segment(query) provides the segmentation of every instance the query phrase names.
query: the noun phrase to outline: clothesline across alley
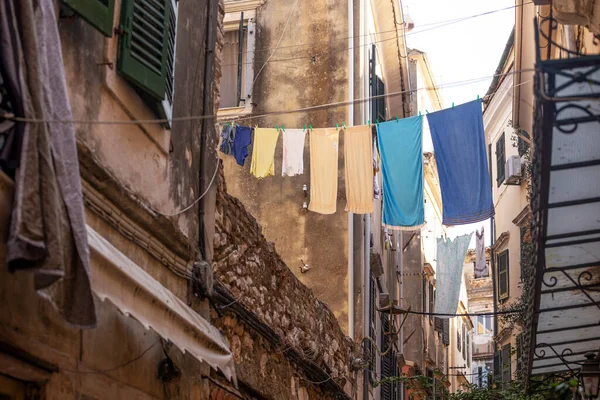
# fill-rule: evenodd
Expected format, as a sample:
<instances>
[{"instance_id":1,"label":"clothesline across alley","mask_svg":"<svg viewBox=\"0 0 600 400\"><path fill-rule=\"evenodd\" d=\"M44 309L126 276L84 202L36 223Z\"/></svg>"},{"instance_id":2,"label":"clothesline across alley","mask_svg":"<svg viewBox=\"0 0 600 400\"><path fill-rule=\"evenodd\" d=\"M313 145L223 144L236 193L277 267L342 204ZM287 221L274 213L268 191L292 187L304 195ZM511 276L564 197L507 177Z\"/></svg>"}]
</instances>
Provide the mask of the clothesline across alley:
<instances>
[{"instance_id":1,"label":"clothesline across alley","mask_svg":"<svg viewBox=\"0 0 600 400\"><path fill-rule=\"evenodd\" d=\"M275 152L280 134L282 137L283 154L281 170L282 177L304 174L304 149L307 134L309 138L310 179L310 211L325 214L336 213L340 135L344 135L344 163L345 169L346 211L359 214L373 213L373 203L378 194L377 172L381 170L382 177L383 205L382 217L384 226L393 230L415 230L424 224L423 188L422 115L410 117L372 124L348 127L344 125L328 128L313 128L309 125L299 129L247 127L229 123L222 125L220 151L225 154L234 156L238 165L243 166L249 153L248 148L253 143L250 171L256 178L262 179L275 174ZM484 135L481 100L471 102L427 114L437 163L442 196L444 225L463 225L485 220L494 214Z\"/></svg>"}]
</instances>

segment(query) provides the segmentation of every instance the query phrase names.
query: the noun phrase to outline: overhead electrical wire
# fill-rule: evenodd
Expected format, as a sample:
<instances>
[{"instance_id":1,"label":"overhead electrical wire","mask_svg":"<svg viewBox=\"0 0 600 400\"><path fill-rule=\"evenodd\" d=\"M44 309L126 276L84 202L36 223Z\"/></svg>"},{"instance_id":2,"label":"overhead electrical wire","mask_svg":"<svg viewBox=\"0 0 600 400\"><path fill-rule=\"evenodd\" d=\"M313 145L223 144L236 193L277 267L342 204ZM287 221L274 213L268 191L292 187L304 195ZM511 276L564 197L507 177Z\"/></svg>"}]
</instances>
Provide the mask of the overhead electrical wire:
<instances>
[{"instance_id":1,"label":"overhead electrical wire","mask_svg":"<svg viewBox=\"0 0 600 400\"><path fill-rule=\"evenodd\" d=\"M463 86L487 80L497 76L506 76L526 72L535 72L533 67L524 69L496 74L465 80L452 82L444 84L424 87L394 92L352 100L327 103L290 110L275 111L233 119L233 121L243 121L261 118L269 116L281 115L298 113L319 110L368 102L377 99L399 96L405 93L412 93L421 90L434 90L449 87ZM79 124L102 125L153 124L162 124L177 121L184 121L208 119L216 119L217 115L212 114L208 115L202 115L175 117L163 119L154 119L138 120L134 119L124 120L79 120L75 119L69 120L43 119L18 117L11 114L5 114L0 116L6 119L19 122L32 123L68 123Z\"/></svg>"},{"instance_id":2,"label":"overhead electrical wire","mask_svg":"<svg viewBox=\"0 0 600 400\"><path fill-rule=\"evenodd\" d=\"M472 15L421 25L419 27L432 26L430 28L412 31L403 35L404 37L414 35L453 24L475 18L512 9L533 3L532 0L521 5L516 5ZM284 46L268 47L242 52L242 54L247 54L264 52L298 47L311 47L318 43L330 43L340 41L346 41L349 39L371 36L375 36L387 33L397 33L395 29L361 35L357 35L341 38L326 40L319 40L308 43L304 43ZM370 42L363 45L334 50L331 51L346 51L353 49L371 45L377 43L398 39L395 35L394 37ZM277 62L311 58L315 55L292 58L270 60L269 62ZM238 66L238 63L221 65L221 67L234 66ZM247 62L242 65L252 64L254 62ZM400 25L403 23L395 23Z\"/></svg>"}]
</instances>

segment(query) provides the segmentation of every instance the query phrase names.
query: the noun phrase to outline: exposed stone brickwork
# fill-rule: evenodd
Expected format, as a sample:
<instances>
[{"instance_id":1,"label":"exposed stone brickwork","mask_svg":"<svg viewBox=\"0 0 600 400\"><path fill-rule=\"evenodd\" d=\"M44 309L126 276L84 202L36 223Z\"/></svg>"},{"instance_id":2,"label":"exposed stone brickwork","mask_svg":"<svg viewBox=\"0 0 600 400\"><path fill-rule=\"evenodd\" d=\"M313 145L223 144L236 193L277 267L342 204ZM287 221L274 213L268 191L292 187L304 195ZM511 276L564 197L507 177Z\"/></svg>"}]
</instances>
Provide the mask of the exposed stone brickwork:
<instances>
[{"instance_id":1,"label":"exposed stone brickwork","mask_svg":"<svg viewBox=\"0 0 600 400\"><path fill-rule=\"evenodd\" d=\"M254 313L279 336L283 347L292 348L304 358L322 369L341 387L350 387L352 373L348 370L353 350L353 343L342 331L334 315L325 304L318 300L311 291L298 280L281 259L272 243L267 242L261 232L261 227L239 200L227 194L222 171L218 182L214 265L215 279L224 285L238 302ZM254 357L252 343L256 341L239 324L225 316L223 320L223 331L228 336L238 364L243 364L244 357ZM291 390L294 385L288 381L279 383ZM269 371L268 379L277 380ZM255 368L263 368L266 361Z\"/></svg>"}]
</instances>

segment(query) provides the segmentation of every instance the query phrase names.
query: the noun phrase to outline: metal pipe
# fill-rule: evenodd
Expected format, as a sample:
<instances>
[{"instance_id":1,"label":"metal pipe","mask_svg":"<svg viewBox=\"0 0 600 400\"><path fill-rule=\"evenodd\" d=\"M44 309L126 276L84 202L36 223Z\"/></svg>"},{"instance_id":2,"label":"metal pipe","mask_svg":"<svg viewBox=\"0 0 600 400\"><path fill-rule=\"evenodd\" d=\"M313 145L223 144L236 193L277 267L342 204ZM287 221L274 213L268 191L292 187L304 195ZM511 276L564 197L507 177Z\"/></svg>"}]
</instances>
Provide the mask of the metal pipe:
<instances>
[{"instance_id":1,"label":"metal pipe","mask_svg":"<svg viewBox=\"0 0 600 400\"><path fill-rule=\"evenodd\" d=\"M348 212L348 284L348 335L353 341L355 338L355 310L354 287L355 283L354 270L354 248L353 241L354 233L353 214Z\"/></svg>"},{"instance_id":2,"label":"metal pipe","mask_svg":"<svg viewBox=\"0 0 600 400\"><path fill-rule=\"evenodd\" d=\"M239 105L241 101L242 85L243 59L243 54L244 32L244 12L241 12L238 35L238 62L237 85L237 102L236 106L240 106Z\"/></svg>"},{"instance_id":3,"label":"metal pipe","mask_svg":"<svg viewBox=\"0 0 600 400\"><path fill-rule=\"evenodd\" d=\"M355 315L354 292L354 251L353 234L354 230L353 221L353 213L348 212L348 217L348 305L348 334L351 339L355 339L354 319ZM353 102L354 98L354 48L353 44L354 30L354 0L348 0L348 43L349 47L348 60L348 116L349 126L354 124L354 106Z\"/></svg>"},{"instance_id":4,"label":"metal pipe","mask_svg":"<svg viewBox=\"0 0 600 400\"><path fill-rule=\"evenodd\" d=\"M370 311L371 305L370 292L370 236L371 232L370 221L371 217L369 213L365 215L364 242L364 265L363 272L364 270L363 283L363 337L366 338L370 336ZM369 392L369 376L370 372L368 368L363 369L363 400L368 400ZM365 340L363 343L364 347L364 355L369 354L369 341Z\"/></svg>"},{"instance_id":5,"label":"metal pipe","mask_svg":"<svg viewBox=\"0 0 600 400\"><path fill-rule=\"evenodd\" d=\"M214 72L213 68L215 59L216 35L218 16L218 4L219 0L209 0L208 5L207 44L204 76L203 111L206 114L212 114L213 101L212 82L214 78ZM199 192L203 192L207 183L203 174L212 155L209 154L207 145L209 128L214 130L214 118L207 118L202 121L200 148L200 161ZM212 263L212 245L206 241L212 240L212 235L209 239L206 236L204 216L205 210L205 203L210 196L205 198L198 204L198 221L199 225L198 236L198 244L203 259Z\"/></svg>"},{"instance_id":6,"label":"metal pipe","mask_svg":"<svg viewBox=\"0 0 600 400\"><path fill-rule=\"evenodd\" d=\"M404 245L403 240L403 231L399 231L397 234L399 238L397 248L397 252L399 256L400 283L400 307L402 310L404 306L403 303L403 254ZM400 328L399 338L400 342L399 344L400 354L404 357L404 327ZM401 382L400 387L401 393L400 400L404 400L404 392L405 394L404 382ZM401 377L404 371L400 371L400 375Z\"/></svg>"}]
</instances>

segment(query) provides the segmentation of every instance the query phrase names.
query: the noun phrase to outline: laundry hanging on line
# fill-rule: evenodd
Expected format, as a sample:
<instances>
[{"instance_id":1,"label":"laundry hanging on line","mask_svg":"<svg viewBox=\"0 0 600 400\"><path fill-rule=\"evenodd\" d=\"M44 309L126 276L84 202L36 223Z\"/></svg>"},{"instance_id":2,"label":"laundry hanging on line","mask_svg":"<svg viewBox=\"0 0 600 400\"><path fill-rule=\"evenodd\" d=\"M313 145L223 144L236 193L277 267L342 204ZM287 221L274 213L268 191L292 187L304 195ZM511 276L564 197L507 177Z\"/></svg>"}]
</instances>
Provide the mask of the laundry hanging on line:
<instances>
[{"instance_id":1,"label":"laundry hanging on line","mask_svg":"<svg viewBox=\"0 0 600 400\"><path fill-rule=\"evenodd\" d=\"M257 178L264 178L271 175L274 175L274 155L279 134L279 129L265 128L255 128L254 143L250 173Z\"/></svg>"},{"instance_id":2,"label":"laundry hanging on line","mask_svg":"<svg viewBox=\"0 0 600 400\"><path fill-rule=\"evenodd\" d=\"M234 133L232 124L227 124L222 127L221 136L221 140L220 151L227 155L232 155L233 153Z\"/></svg>"},{"instance_id":3,"label":"laundry hanging on line","mask_svg":"<svg viewBox=\"0 0 600 400\"><path fill-rule=\"evenodd\" d=\"M358 214L367 214L374 212L374 204L373 200L374 196L373 186L374 182L372 144L372 136L370 127L366 126L357 126L343 129L344 139L345 184L347 205L345 211Z\"/></svg>"},{"instance_id":4,"label":"laundry hanging on line","mask_svg":"<svg viewBox=\"0 0 600 400\"><path fill-rule=\"evenodd\" d=\"M312 129L309 134L310 142L310 201L308 210L322 214L333 214L336 212L338 175L338 159L339 133L337 129L332 128Z\"/></svg>"},{"instance_id":5,"label":"laundry hanging on line","mask_svg":"<svg viewBox=\"0 0 600 400\"><path fill-rule=\"evenodd\" d=\"M479 100L428 115L438 168L442 196L444 225L457 225L485 220L494 214L484 137L481 104ZM366 183L367 188L372 187L372 200L384 193L383 216L384 222L390 229L418 229L424 222L422 140L422 118L420 115L366 126L374 131L373 149L362 148L363 156L370 151L373 165L372 182ZM306 130L306 124L304 129L274 129L256 128L251 173L260 179L274 174L274 155L279 131L283 132L284 150L282 169L282 176L300 175L304 172L303 153ZM252 140L252 128L237 126L233 142L233 153L239 165L243 165L248 152L247 148ZM352 193L357 190L354 180L350 179L350 171L346 170L346 196L348 210L353 203ZM322 202L324 198L312 203L314 208L327 207L327 213L335 213L335 207L330 193L326 207ZM328 185L337 189L337 163L328 163L336 169L329 172ZM339 144L339 131L347 136L345 124L343 130L328 128L335 133ZM311 180L320 181L324 174L318 173L314 176L311 169ZM379 188L377 172L381 168L383 188ZM346 161L346 156L353 157L344 150L346 169L355 163ZM315 194L324 195L323 191L316 189ZM222 140L230 140L226 133ZM319 164L324 160L317 160L315 164ZM314 131L310 125L309 132ZM313 163L311 150L311 167ZM384 138L382 143L382 129Z\"/></svg>"},{"instance_id":6,"label":"laundry hanging on line","mask_svg":"<svg viewBox=\"0 0 600 400\"><path fill-rule=\"evenodd\" d=\"M475 232L476 238L476 255L474 273L474 278L476 279L489 276L488 274L486 261L485 256L485 246L484 233L484 229L482 226L481 232L477 231Z\"/></svg>"},{"instance_id":7,"label":"laundry hanging on line","mask_svg":"<svg viewBox=\"0 0 600 400\"><path fill-rule=\"evenodd\" d=\"M456 314L460 295L460 291L464 262L473 233L465 235L459 236L452 240L441 238L437 239L436 287L439 289L436 292L436 300L434 306L435 314ZM450 318L442 316L440 318Z\"/></svg>"},{"instance_id":8,"label":"laundry hanging on line","mask_svg":"<svg viewBox=\"0 0 600 400\"><path fill-rule=\"evenodd\" d=\"M282 176L291 176L302 175L304 171L304 150L306 133L306 129L288 129L283 131L282 138L283 136L283 151L282 172Z\"/></svg>"},{"instance_id":9,"label":"laundry hanging on line","mask_svg":"<svg viewBox=\"0 0 600 400\"><path fill-rule=\"evenodd\" d=\"M422 116L416 116L408 118L378 124L378 137L383 183L383 225L393 230L410 230L420 228L424 223L423 172L422 131Z\"/></svg>"},{"instance_id":10,"label":"laundry hanging on line","mask_svg":"<svg viewBox=\"0 0 600 400\"><path fill-rule=\"evenodd\" d=\"M248 148L252 141L252 135L253 129L249 127L241 126L236 125L235 135L233 143L233 147L232 151L238 165L243 166L247 157L249 153Z\"/></svg>"},{"instance_id":11,"label":"laundry hanging on line","mask_svg":"<svg viewBox=\"0 0 600 400\"><path fill-rule=\"evenodd\" d=\"M443 225L460 225L483 221L494 215L494 209L487 160L481 101L477 100L427 115L435 152L441 189L443 210Z\"/></svg>"}]
</instances>

